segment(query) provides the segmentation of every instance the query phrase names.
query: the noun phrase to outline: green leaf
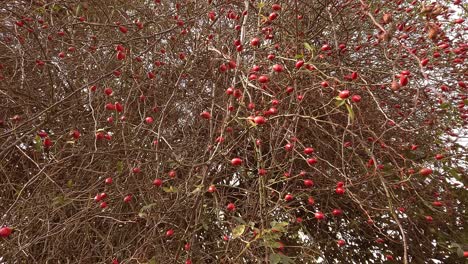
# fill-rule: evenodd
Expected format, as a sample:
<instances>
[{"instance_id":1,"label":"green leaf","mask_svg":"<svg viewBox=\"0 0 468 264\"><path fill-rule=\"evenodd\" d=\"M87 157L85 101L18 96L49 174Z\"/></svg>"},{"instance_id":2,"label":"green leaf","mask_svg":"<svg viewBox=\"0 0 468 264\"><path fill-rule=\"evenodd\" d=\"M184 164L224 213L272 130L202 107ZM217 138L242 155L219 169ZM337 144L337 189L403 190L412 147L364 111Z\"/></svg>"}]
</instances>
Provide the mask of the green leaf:
<instances>
[{"instance_id":1,"label":"green leaf","mask_svg":"<svg viewBox=\"0 0 468 264\"><path fill-rule=\"evenodd\" d=\"M75 11L75 15L78 16L81 10L81 6L82 5L78 4Z\"/></svg>"},{"instance_id":2,"label":"green leaf","mask_svg":"<svg viewBox=\"0 0 468 264\"><path fill-rule=\"evenodd\" d=\"M280 242L276 241L272 241L266 240L268 241L264 241L264 244L269 247L271 248L275 248L276 249L281 247L282 245Z\"/></svg>"},{"instance_id":3,"label":"green leaf","mask_svg":"<svg viewBox=\"0 0 468 264\"><path fill-rule=\"evenodd\" d=\"M305 42L304 41L304 45L306 49L312 52L313 52L313 48L312 47L309 43Z\"/></svg>"},{"instance_id":4,"label":"green leaf","mask_svg":"<svg viewBox=\"0 0 468 264\"><path fill-rule=\"evenodd\" d=\"M440 104L440 108L445 109L450 107L450 103L445 102L445 103Z\"/></svg>"},{"instance_id":5,"label":"green leaf","mask_svg":"<svg viewBox=\"0 0 468 264\"><path fill-rule=\"evenodd\" d=\"M270 223L271 227L272 227L271 230L275 230L280 232L284 232L287 230L284 228L288 226L288 223L286 222L278 222L274 221Z\"/></svg>"},{"instance_id":6,"label":"green leaf","mask_svg":"<svg viewBox=\"0 0 468 264\"><path fill-rule=\"evenodd\" d=\"M147 211L152 208L152 207L156 205L156 203L153 203L146 205L141 208L139 213L138 214L139 217L144 218L148 215L145 211Z\"/></svg>"},{"instance_id":7,"label":"green leaf","mask_svg":"<svg viewBox=\"0 0 468 264\"><path fill-rule=\"evenodd\" d=\"M36 151L40 151L42 148L41 139L39 135L36 135L35 139L34 137L34 146Z\"/></svg>"},{"instance_id":8,"label":"green leaf","mask_svg":"<svg viewBox=\"0 0 468 264\"><path fill-rule=\"evenodd\" d=\"M283 254L279 254L275 253L270 255L270 264L294 264L294 261L288 257Z\"/></svg>"},{"instance_id":9,"label":"green leaf","mask_svg":"<svg viewBox=\"0 0 468 264\"><path fill-rule=\"evenodd\" d=\"M279 254L275 253L273 255L272 253L269 257L269 260L270 264L279 264L281 261L281 256Z\"/></svg>"},{"instance_id":10,"label":"green leaf","mask_svg":"<svg viewBox=\"0 0 468 264\"><path fill-rule=\"evenodd\" d=\"M67 187L69 188L73 187L73 182L70 178L67 182Z\"/></svg>"},{"instance_id":11,"label":"green leaf","mask_svg":"<svg viewBox=\"0 0 468 264\"><path fill-rule=\"evenodd\" d=\"M348 111L349 116L351 120L354 120L355 115L353 110L351 106L348 104L346 104L346 107Z\"/></svg>"},{"instance_id":12,"label":"green leaf","mask_svg":"<svg viewBox=\"0 0 468 264\"><path fill-rule=\"evenodd\" d=\"M53 205L55 206L59 206L65 204L66 200L64 196L62 195L60 195L56 197L53 200Z\"/></svg>"},{"instance_id":13,"label":"green leaf","mask_svg":"<svg viewBox=\"0 0 468 264\"><path fill-rule=\"evenodd\" d=\"M280 255L281 259L281 263L284 264L294 264L294 261L290 258L288 256L280 254L282 255Z\"/></svg>"},{"instance_id":14,"label":"green leaf","mask_svg":"<svg viewBox=\"0 0 468 264\"><path fill-rule=\"evenodd\" d=\"M244 225L240 225L236 226L232 231L232 235L233 233L232 238L234 239L239 237L244 233L245 229L246 226Z\"/></svg>"},{"instance_id":15,"label":"green leaf","mask_svg":"<svg viewBox=\"0 0 468 264\"><path fill-rule=\"evenodd\" d=\"M167 193L176 193L177 191L177 189L172 186L168 187L163 187L163 191Z\"/></svg>"},{"instance_id":16,"label":"green leaf","mask_svg":"<svg viewBox=\"0 0 468 264\"><path fill-rule=\"evenodd\" d=\"M238 222L242 224L246 225L246 223L242 218L233 216L232 218L236 220Z\"/></svg>"},{"instance_id":17,"label":"green leaf","mask_svg":"<svg viewBox=\"0 0 468 264\"><path fill-rule=\"evenodd\" d=\"M302 54L296 54L294 58L296 59L300 59L304 58L304 55Z\"/></svg>"},{"instance_id":18,"label":"green leaf","mask_svg":"<svg viewBox=\"0 0 468 264\"><path fill-rule=\"evenodd\" d=\"M338 97L335 102L336 107L340 107L346 103L346 101L341 99L341 98Z\"/></svg>"},{"instance_id":19,"label":"green leaf","mask_svg":"<svg viewBox=\"0 0 468 264\"><path fill-rule=\"evenodd\" d=\"M156 257L154 257L150 259L148 263L147 261L147 264L157 264L156 259Z\"/></svg>"},{"instance_id":20,"label":"green leaf","mask_svg":"<svg viewBox=\"0 0 468 264\"><path fill-rule=\"evenodd\" d=\"M118 161L116 167L117 171L119 174L123 172L123 163L122 161Z\"/></svg>"},{"instance_id":21,"label":"green leaf","mask_svg":"<svg viewBox=\"0 0 468 264\"><path fill-rule=\"evenodd\" d=\"M261 2L257 4L257 8L261 9L262 8L265 6L265 2Z\"/></svg>"}]
</instances>

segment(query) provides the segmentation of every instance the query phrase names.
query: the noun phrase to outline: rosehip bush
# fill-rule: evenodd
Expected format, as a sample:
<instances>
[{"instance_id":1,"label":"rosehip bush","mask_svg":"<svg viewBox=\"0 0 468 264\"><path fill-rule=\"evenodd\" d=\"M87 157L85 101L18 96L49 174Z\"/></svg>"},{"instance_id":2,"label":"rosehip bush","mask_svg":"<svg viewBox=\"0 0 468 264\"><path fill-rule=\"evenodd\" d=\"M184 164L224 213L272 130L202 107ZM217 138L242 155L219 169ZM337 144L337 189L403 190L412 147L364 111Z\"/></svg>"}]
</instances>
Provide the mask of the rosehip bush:
<instances>
[{"instance_id":1,"label":"rosehip bush","mask_svg":"<svg viewBox=\"0 0 468 264\"><path fill-rule=\"evenodd\" d=\"M401 263L463 263L466 257L467 143L467 6L463 1L357 0L240 0L40 1L11 0L0 3L0 262L13 263L312 263L355 263L394 261Z\"/></svg>"}]
</instances>

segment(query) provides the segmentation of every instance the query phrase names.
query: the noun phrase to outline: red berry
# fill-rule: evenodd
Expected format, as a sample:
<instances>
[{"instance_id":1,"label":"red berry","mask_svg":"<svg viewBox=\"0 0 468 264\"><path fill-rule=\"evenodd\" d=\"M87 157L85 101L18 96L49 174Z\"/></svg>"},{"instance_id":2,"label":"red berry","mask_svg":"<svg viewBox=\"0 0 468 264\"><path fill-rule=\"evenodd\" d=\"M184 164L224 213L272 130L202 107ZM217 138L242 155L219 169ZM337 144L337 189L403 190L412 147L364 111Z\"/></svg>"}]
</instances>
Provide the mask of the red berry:
<instances>
[{"instance_id":1,"label":"red berry","mask_svg":"<svg viewBox=\"0 0 468 264\"><path fill-rule=\"evenodd\" d=\"M235 211L236 207L235 207L234 203L229 203L227 206L227 210L233 212L231 211Z\"/></svg>"},{"instance_id":2,"label":"red berry","mask_svg":"<svg viewBox=\"0 0 468 264\"><path fill-rule=\"evenodd\" d=\"M261 41L257 38L253 38L250 42L250 45L253 46L259 46L260 42Z\"/></svg>"},{"instance_id":3,"label":"red berry","mask_svg":"<svg viewBox=\"0 0 468 264\"><path fill-rule=\"evenodd\" d=\"M176 176L176 171L172 170L171 171L170 170L168 174L170 178L175 178Z\"/></svg>"},{"instance_id":4,"label":"red berry","mask_svg":"<svg viewBox=\"0 0 468 264\"><path fill-rule=\"evenodd\" d=\"M349 97L350 93L349 90L344 90L339 92L339 96L341 99L345 99Z\"/></svg>"},{"instance_id":5,"label":"red berry","mask_svg":"<svg viewBox=\"0 0 468 264\"><path fill-rule=\"evenodd\" d=\"M81 135L81 133L77 130L76 129L72 131L71 136L75 139L79 139Z\"/></svg>"},{"instance_id":6,"label":"red berry","mask_svg":"<svg viewBox=\"0 0 468 264\"><path fill-rule=\"evenodd\" d=\"M153 186L154 184L157 188L158 187L162 186L163 182L162 180L158 178L159 179L155 179L153 182Z\"/></svg>"},{"instance_id":7,"label":"red berry","mask_svg":"<svg viewBox=\"0 0 468 264\"><path fill-rule=\"evenodd\" d=\"M104 208L103 209L107 207L109 205L105 202L101 202L100 204L100 208Z\"/></svg>"},{"instance_id":8,"label":"red berry","mask_svg":"<svg viewBox=\"0 0 468 264\"><path fill-rule=\"evenodd\" d=\"M275 20L278 16L278 14L274 12L270 14L268 18L271 22L272 21Z\"/></svg>"},{"instance_id":9,"label":"red berry","mask_svg":"<svg viewBox=\"0 0 468 264\"><path fill-rule=\"evenodd\" d=\"M174 233L174 230L172 229L170 229L166 231L166 235L167 237L171 237Z\"/></svg>"},{"instance_id":10,"label":"red berry","mask_svg":"<svg viewBox=\"0 0 468 264\"><path fill-rule=\"evenodd\" d=\"M265 83L269 82L269 80L268 76L262 75L259 77L258 76L258 81L261 83Z\"/></svg>"},{"instance_id":11,"label":"red berry","mask_svg":"<svg viewBox=\"0 0 468 264\"><path fill-rule=\"evenodd\" d=\"M305 180L304 181L304 185L308 188L312 187L314 184L313 180L307 179Z\"/></svg>"},{"instance_id":12,"label":"red berry","mask_svg":"<svg viewBox=\"0 0 468 264\"><path fill-rule=\"evenodd\" d=\"M345 189L341 187L337 187L335 190L335 193L339 195L343 195L345 193Z\"/></svg>"},{"instance_id":13,"label":"red berry","mask_svg":"<svg viewBox=\"0 0 468 264\"><path fill-rule=\"evenodd\" d=\"M321 212L316 212L314 215L314 217L318 220L323 220L325 217L323 213Z\"/></svg>"},{"instance_id":14,"label":"red berry","mask_svg":"<svg viewBox=\"0 0 468 264\"><path fill-rule=\"evenodd\" d=\"M124 33L124 34L128 32L128 29L127 28L123 26L119 26L119 30L123 33Z\"/></svg>"},{"instance_id":15,"label":"red berry","mask_svg":"<svg viewBox=\"0 0 468 264\"><path fill-rule=\"evenodd\" d=\"M353 95L351 99L353 102L357 103L361 101L361 96L357 95Z\"/></svg>"},{"instance_id":16,"label":"red berry","mask_svg":"<svg viewBox=\"0 0 468 264\"><path fill-rule=\"evenodd\" d=\"M307 162L309 165L313 165L317 163L317 159L315 158L309 158L308 160L307 158Z\"/></svg>"},{"instance_id":17,"label":"red berry","mask_svg":"<svg viewBox=\"0 0 468 264\"><path fill-rule=\"evenodd\" d=\"M304 149L304 153L308 155L312 154L314 151L314 149L310 147L308 147Z\"/></svg>"},{"instance_id":18,"label":"red berry","mask_svg":"<svg viewBox=\"0 0 468 264\"><path fill-rule=\"evenodd\" d=\"M6 238L10 236L13 230L11 229L13 228L7 227L3 227L1 228L0 229L0 237Z\"/></svg>"},{"instance_id":19,"label":"red berry","mask_svg":"<svg viewBox=\"0 0 468 264\"><path fill-rule=\"evenodd\" d=\"M129 203L132 199L132 195L128 195L126 196L125 196L123 200L125 203Z\"/></svg>"},{"instance_id":20,"label":"red berry","mask_svg":"<svg viewBox=\"0 0 468 264\"><path fill-rule=\"evenodd\" d=\"M146 123L149 124L153 123L154 119L151 117L146 117L145 120Z\"/></svg>"},{"instance_id":21,"label":"red berry","mask_svg":"<svg viewBox=\"0 0 468 264\"><path fill-rule=\"evenodd\" d=\"M113 179L110 177L109 177L105 179L105 183L108 184L112 184L113 183Z\"/></svg>"},{"instance_id":22,"label":"red berry","mask_svg":"<svg viewBox=\"0 0 468 264\"><path fill-rule=\"evenodd\" d=\"M345 241L340 239L340 240L337 241L338 246L341 247L345 245L346 244Z\"/></svg>"},{"instance_id":23,"label":"red berry","mask_svg":"<svg viewBox=\"0 0 468 264\"><path fill-rule=\"evenodd\" d=\"M50 148L53 144L52 140L50 138L46 138L43 143L44 147L46 148Z\"/></svg>"},{"instance_id":24,"label":"red berry","mask_svg":"<svg viewBox=\"0 0 468 264\"><path fill-rule=\"evenodd\" d=\"M342 215L342 210L338 209L334 209L332 212L333 216L338 216Z\"/></svg>"},{"instance_id":25,"label":"red berry","mask_svg":"<svg viewBox=\"0 0 468 264\"><path fill-rule=\"evenodd\" d=\"M242 160L239 158L233 158L231 161L231 165L236 166L238 166L242 164Z\"/></svg>"},{"instance_id":26,"label":"red berry","mask_svg":"<svg viewBox=\"0 0 468 264\"><path fill-rule=\"evenodd\" d=\"M408 83L408 77L406 75L402 74L400 75L399 84L401 86L406 86Z\"/></svg>"},{"instance_id":27,"label":"red berry","mask_svg":"<svg viewBox=\"0 0 468 264\"><path fill-rule=\"evenodd\" d=\"M253 121L256 123L254 124L260 125L265 124L266 120L263 116L256 116Z\"/></svg>"},{"instance_id":28,"label":"red berry","mask_svg":"<svg viewBox=\"0 0 468 264\"><path fill-rule=\"evenodd\" d=\"M285 198L283 198L287 201L292 201L294 197L292 196L294 195L289 194L285 195Z\"/></svg>"},{"instance_id":29,"label":"red berry","mask_svg":"<svg viewBox=\"0 0 468 264\"><path fill-rule=\"evenodd\" d=\"M273 4L272 6L272 10L276 11L280 11L281 10L281 6L278 4Z\"/></svg>"},{"instance_id":30,"label":"red berry","mask_svg":"<svg viewBox=\"0 0 468 264\"><path fill-rule=\"evenodd\" d=\"M208 189L208 192L213 193L216 191L216 187L214 185L210 185Z\"/></svg>"},{"instance_id":31,"label":"red berry","mask_svg":"<svg viewBox=\"0 0 468 264\"><path fill-rule=\"evenodd\" d=\"M201 113L200 116L205 119L210 119L211 118L211 114L209 112L205 111Z\"/></svg>"},{"instance_id":32,"label":"red berry","mask_svg":"<svg viewBox=\"0 0 468 264\"><path fill-rule=\"evenodd\" d=\"M433 173L433 170L429 168L422 168L419 173L423 176L428 176Z\"/></svg>"},{"instance_id":33,"label":"red berry","mask_svg":"<svg viewBox=\"0 0 468 264\"><path fill-rule=\"evenodd\" d=\"M296 69L300 69L304 64L304 61L302 60L298 60L300 61L297 61L295 65Z\"/></svg>"},{"instance_id":34,"label":"red berry","mask_svg":"<svg viewBox=\"0 0 468 264\"><path fill-rule=\"evenodd\" d=\"M274 65L273 65L272 69L276 72L282 72L284 70L283 66L279 65L280 64L276 64Z\"/></svg>"}]
</instances>

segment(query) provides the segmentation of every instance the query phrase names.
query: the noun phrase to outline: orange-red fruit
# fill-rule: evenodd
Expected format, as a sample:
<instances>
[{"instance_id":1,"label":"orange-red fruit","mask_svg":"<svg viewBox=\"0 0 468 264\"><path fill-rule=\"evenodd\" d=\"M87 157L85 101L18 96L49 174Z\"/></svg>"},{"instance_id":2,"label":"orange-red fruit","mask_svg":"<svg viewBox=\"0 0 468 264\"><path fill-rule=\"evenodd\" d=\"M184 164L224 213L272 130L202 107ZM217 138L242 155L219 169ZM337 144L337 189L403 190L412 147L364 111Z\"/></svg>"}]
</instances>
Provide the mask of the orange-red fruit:
<instances>
[{"instance_id":1,"label":"orange-red fruit","mask_svg":"<svg viewBox=\"0 0 468 264\"><path fill-rule=\"evenodd\" d=\"M210 119L211 118L211 114L209 112L205 111L201 113L200 116L205 119Z\"/></svg>"},{"instance_id":2,"label":"orange-red fruit","mask_svg":"<svg viewBox=\"0 0 468 264\"><path fill-rule=\"evenodd\" d=\"M163 182L161 179L156 179L153 181L153 185L157 186L158 187L162 186Z\"/></svg>"},{"instance_id":3,"label":"orange-red fruit","mask_svg":"<svg viewBox=\"0 0 468 264\"><path fill-rule=\"evenodd\" d=\"M13 230L11 229L13 228L7 227L3 227L1 228L0 229L0 237L6 238L10 236Z\"/></svg>"},{"instance_id":4,"label":"orange-red fruit","mask_svg":"<svg viewBox=\"0 0 468 264\"><path fill-rule=\"evenodd\" d=\"M309 179L305 179L307 180L304 180L304 185L309 188L313 186L314 184L315 183L311 180Z\"/></svg>"},{"instance_id":5,"label":"orange-red fruit","mask_svg":"<svg viewBox=\"0 0 468 264\"><path fill-rule=\"evenodd\" d=\"M260 125L265 124L266 120L263 116L256 116L253 121L258 125Z\"/></svg>"},{"instance_id":6,"label":"orange-red fruit","mask_svg":"<svg viewBox=\"0 0 468 264\"><path fill-rule=\"evenodd\" d=\"M340 91L339 94L339 98L344 99L348 98L350 94L349 90L342 90L344 91Z\"/></svg>"},{"instance_id":7,"label":"orange-red fruit","mask_svg":"<svg viewBox=\"0 0 468 264\"><path fill-rule=\"evenodd\" d=\"M420 174L423 176L430 176L428 175L432 174L433 170L429 168L423 168L420 170Z\"/></svg>"},{"instance_id":8,"label":"orange-red fruit","mask_svg":"<svg viewBox=\"0 0 468 264\"><path fill-rule=\"evenodd\" d=\"M236 166L238 166L242 164L242 160L239 158L233 158L231 161L231 165Z\"/></svg>"},{"instance_id":9,"label":"orange-red fruit","mask_svg":"<svg viewBox=\"0 0 468 264\"><path fill-rule=\"evenodd\" d=\"M234 203L229 203L226 208L228 209L226 210L233 212L231 211L235 211L236 207L235 207Z\"/></svg>"}]
</instances>

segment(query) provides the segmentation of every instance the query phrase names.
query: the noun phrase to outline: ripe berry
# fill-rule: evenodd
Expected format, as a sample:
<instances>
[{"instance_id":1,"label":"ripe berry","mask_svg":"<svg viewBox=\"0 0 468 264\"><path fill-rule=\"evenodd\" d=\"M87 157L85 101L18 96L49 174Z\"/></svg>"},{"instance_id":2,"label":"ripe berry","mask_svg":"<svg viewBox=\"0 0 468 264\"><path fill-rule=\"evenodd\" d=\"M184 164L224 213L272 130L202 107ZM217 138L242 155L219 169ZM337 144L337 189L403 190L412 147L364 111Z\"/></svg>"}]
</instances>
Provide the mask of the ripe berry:
<instances>
[{"instance_id":1,"label":"ripe berry","mask_svg":"<svg viewBox=\"0 0 468 264\"><path fill-rule=\"evenodd\" d=\"M208 189L208 192L213 193L216 191L216 187L214 185L210 185Z\"/></svg>"},{"instance_id":2,"label":"ripe berry","mask_svg":"<svg viewBox=\"0 0 468 264\"><path fill-rule=\"evenodd\" d=\"M339 195L343 195L345 193L345 189L341 187L337 187L335 190L335 193Z\"/></svg>"},{"instance_id":3,"label":"ripe berry","mask_svg":"<svg viewBox=\"0 0 468 264\"><path fill-rule=\"evenodd\" d=\"M253 121L256 123L254 124L260 125L265 124L266 120L263 116L256 116Z\"/></svg>"},{"instance_id":4,"label":"ripe berry","mask_svg":"<svg viewBox=\"0 0 468 264\"><path fill-rule=\"evenodd\" d=\"M0 229L0 237L6 238L10 236L13 230L11 229L13 228L7 227L3 227L1 228Z\"/></svg>"},{"instance_id":5,"label":"ripe berry","mask_svg":"<svg viewBox=\"0 0 468 264\"><path fill-rule=\"evenodd\" d=\"M304 153L308 155L312 154L314 151L314 149L310 147L308 147L304 149Z\"/></svg>"},{"instance_id":6,"label":"ripe berry","mask_svg":"<svg viewBox=\"0 0 468 264\"><path fill-rule=\"evenodd\" d=\"M316 212L314 215L314 217L318 220L323 220L325 217L323 213L321 212Z\"/></svg>"},{"instance_id":7,"label":"ripe berry","mask_svg":"<svg viewBox=\"0 0 468 264\"><path fill-rule=\"evenodd\" d=\"M309 179L305 179L307 180L304 180L304 185L308 188L312 187L314 184L315 183L311 180Z\"/></svg>"},{"instance_id":8,"label":"ripe berry","mask_svg":"<svg viewBox=\"0 0 468 264\"><path fill-rule=\"evenodd\" d=\"M257 38L253 38L250 42L251 46L259 46L260 42L261 41Z\"/></svg>"},{"instance_id":9,"label":"ripe berry","mask_svg":"<svg viewBox=\"0 0 468 264\"><path fill-rule=\"evenodd\" d=\"M236 207L235 207L234 203L229 203L227 206L227 210L232 212L235 211Z\"/></svg>"},{"instance_id":10,"label":"ripe berry","mask_svg":"<svg viewBox=\"0 0 468 264\"><path fill-rule=\"evenodd\" d=\"M334 209L332 212L332 215L335 216L340 216L342 214L342 210L338 209Z\"/></svg>"},{"instance_id":11,"label":"ripe berry","mask_svg":"<svg viewBox=\"0 0 468 264\"><path fill-rule=\"evenodd\" d=\"M238 166L242 164L242 160L239 158L233 158L231 161L231 165L236 166Z\"/></svg>"},{"instance_id":12,"label":"ripe berry","mask_svg":"<svg viewBox=\"0 0 468 264\"><path fill-rule=\"evenodd\" d=\"M361 101L361 96L357 95L353 95L351 99L353 102L357 103Z\"/></svg>"},{"instance_id":13,"label":"ripe berry","mask_svg":"<svg viewBox=\"0 0 468 264\"><path fill-rule=\"evenodd\" d=\"M209 112L205 111L201 113L200 116L205 119L210 119L211 118L211 114Z\"/></svg>"},{"instance_id":14,"label":"ripe berry","mask_svg":"<svg viewBox=\"0 0 468 264\"><path fill-rule=\"evenodd\" d=\"M129 203L132 199L132 195L128 195L126 196L125 196L123 200L125 203Z\"/></svg>"},{"instance_id":15,"label":"ripe berry","mask_svg":"<svg viewBox=\"0 0 468 264\"><path fill-rule=\"evenodd\" d=\"M429 168L423 168L420 170L420 174L423 176L428 176L433 173L433 170Z\"/></svg>"},{"instance_id":16,"label":"ripe berry","mask_svg":"<svg viewBox=\"0 0 468 264\"><path fill-rule=\"evenodd\" d=\"M273 65L272 69L276 72L282 72L284 70L283 66L279 65L280 64L276 64L274 65Z\"/></svg>"},{"instance_id":17,"label":"ripe berry","mask_svg":"<svg viewBox=\"0 0 468 264\"><path fill-rule=\"evenodd\" d=\"M154 184L157 188L158 187L162 186L163 182L162 180L158 178L159 179L155 179L153 182L153 186Z\"/></svg>"},{"instance_id":18,"label":"ripe berry","mask_svg":"<svg viewBox=\"0 0 468 264\"><path fill-rule=\"evenodd\" d=\"M166 231L166 235L167 237L171 237L174 233L174 230L172 229L170 229Z\"/></svg>"},{"instance_id":19,"label":"ripe berry","mask_svg":"<svg viewBox=\"0 0 468 264\"><path fill-rule=\"evenodd\" d=\"M349 97L350 93L349 90L344 90L339 92L339 96L341 99L345 99Z\"/></svg>"}]
</instances>

